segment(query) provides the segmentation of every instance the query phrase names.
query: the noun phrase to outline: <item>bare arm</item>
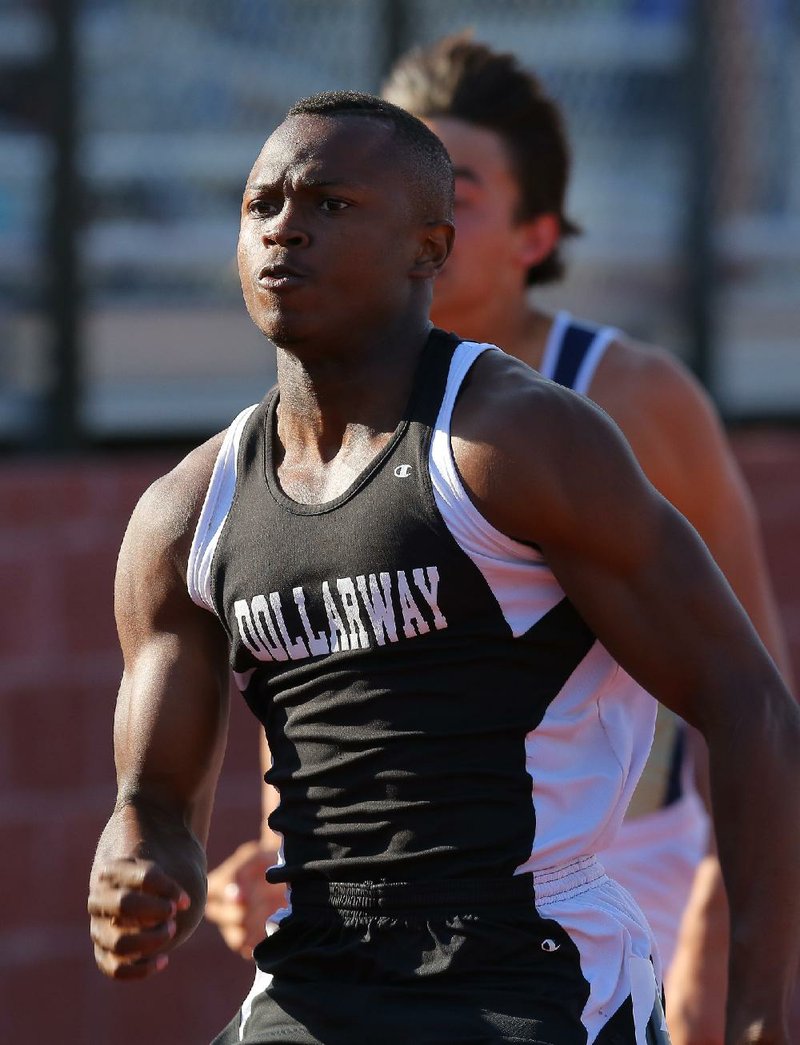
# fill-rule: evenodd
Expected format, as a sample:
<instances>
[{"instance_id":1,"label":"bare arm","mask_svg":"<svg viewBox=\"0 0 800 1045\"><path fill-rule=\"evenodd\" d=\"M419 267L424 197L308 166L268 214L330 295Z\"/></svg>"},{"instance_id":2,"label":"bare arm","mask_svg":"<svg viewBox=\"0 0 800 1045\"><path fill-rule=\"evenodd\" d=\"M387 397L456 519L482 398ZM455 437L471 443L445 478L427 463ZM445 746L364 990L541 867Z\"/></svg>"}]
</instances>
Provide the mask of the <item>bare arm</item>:
<instances>
[{"instance_id":1,"label":"bare arm","mask_svg":"<svg viewBox=\"0 0 800 1045\"><path fill-rule=\"evenodd\" d=\"M625 341L613 344L598 376L599 401L608 408L629 440L639 463L658 490L694 525L733 588L789 686L793 678L786 643L767 570L760 528L753 502L711 401L696 381L670 354ZM707 857L698 866L666 983L667 1013L674 1045L719 1045L723 1042L729 913L712 830ZM710 810L707 751L702 736L690 728L689 744L698 790Z\"/></svg>"},{"instance_id":2,"label":"bare arm","mask_svg":"<svg viewBox=\"0 0 800 1045\"><path fill-rule=\"evenodd\" d=\"M480 511L504 533L539 544L566 593L605 646L642 685L702 732L710 747L713 805L721 858L733 914L727 1042L786 1041L782 1026L789 971L795 966L800 917L798 822L800 810L796 752L800 747L799 714L746 615L692 528L647 482L617 430L605 416L585 401L526 375L509 362L489 359L479 362L481 399L465 391L454 418L454 447L459 468ZM761 1036L747 1037L747 1028L763 1019ZM742 767L758 767L758 773L742 773Z\"/></svg>"},{"instance_id":3,"label":"bare arm","mask_svg":"<svg viewBox=\"0 0 800 1045\"><path fill-rule=\"evenodd\" d=\"M192 603L186 590L185 569L195 499L205 488L173 473L150 488L135 510L120 552L114 603L125 666L114 721L114 746L119 790L114 811L100 839L90 879L89 913L97 963L105 974L120 979L140 978L165 967L167 950L191 933L202 915L205 896L205 845L212 799L224 748L227 723L227 643L217 619Z\"/></svg>"},{"instance_id":4,"label":"bare arm","mask_svg":"<svg viewBox=\"0 0 800 1045\"><path fill-rule=\"evenodd\" d=\"M600 371L596 401L608 411L621 428L649 480L695 527L739 599L788 685L792 684L791 666L785 637L767 569L760 527L752 498L729 445L714 406L694 377L671 355L649 347L625 342L615 343L607 374Z\"/></svg>"}]
</instances>

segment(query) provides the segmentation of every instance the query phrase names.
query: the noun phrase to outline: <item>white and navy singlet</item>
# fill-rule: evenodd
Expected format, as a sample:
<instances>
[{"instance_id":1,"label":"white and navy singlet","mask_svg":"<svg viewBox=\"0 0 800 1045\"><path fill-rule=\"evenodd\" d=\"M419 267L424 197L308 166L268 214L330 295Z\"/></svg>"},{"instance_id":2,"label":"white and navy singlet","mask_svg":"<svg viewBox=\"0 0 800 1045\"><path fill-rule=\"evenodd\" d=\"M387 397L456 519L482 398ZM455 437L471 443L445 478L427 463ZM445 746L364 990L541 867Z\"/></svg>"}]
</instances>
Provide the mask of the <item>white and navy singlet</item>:
<instances>
[{"instance_id":1,"label":"white and navy singlet","mask_svg":"<svg viewBox=\"0 0 800 1045\"><path fill-rule=\"evenodd\" d=\"M644 911L655 935L664 969L668 968L674 954L682 914L686 905L696 869L707 848L709 818L694 783L693 765L686 754L686 728L679 718L659 704L654 743L620 829L606 844L599 847L605 871L632 893ZM618 330L575 321L567 312L559 312L554 320L542 357L541 374L591 398L591 382L607 348L619 334Z\"/></svg>"},{"instance_id":2,"label":"white and navy singlet","mask_svg":"<svg viewBox=\"0 0 800 1045\"><path fill-rule=\"evenodd\" d=\"M485 881L488 896L495 884L532 873L537 912L559 926L585 981L578 1041L597 1042L610 1018L627 1004L634 1035L620 1040L642 1042L658 989L651 964L652 940L640 910L606 877L593 855L615 834L652 742L655 705L611 659L564 594L540 552L495 530L473 506L458 476L450 441L450 418L462 382L480 354L498 350L434 330L424 348L404 418L384 448L341 496L321 505L298 504L283 493L274 468L277 391L234 421L220 450L189 557L189 589L193 600L218 616L229 637L233 672L245 699L266 730L273 763L266 777L281 797L269 825L283 836L283 856L267 877L290 883L294 906L325 882L341 891L364 883L433 885ZM543 941L541 951L561 949L560 936ZM269 941L275 954L283 930L287 915ZM240 1041L252 1007L252 995L242 1016ZM272 991L268 974L255 986Z\"/></svg>"}]
</instances>

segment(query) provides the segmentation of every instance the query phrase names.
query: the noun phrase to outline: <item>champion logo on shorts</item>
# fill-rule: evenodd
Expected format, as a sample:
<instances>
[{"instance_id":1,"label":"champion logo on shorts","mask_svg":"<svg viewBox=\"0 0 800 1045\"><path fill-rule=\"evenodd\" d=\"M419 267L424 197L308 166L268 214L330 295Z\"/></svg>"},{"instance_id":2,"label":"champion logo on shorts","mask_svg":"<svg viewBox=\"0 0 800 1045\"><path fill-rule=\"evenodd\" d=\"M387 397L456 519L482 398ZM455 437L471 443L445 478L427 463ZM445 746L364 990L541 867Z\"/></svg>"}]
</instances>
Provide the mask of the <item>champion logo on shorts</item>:
<instances>
[{"instance_id":1,"label":"champion logo on shorts","mask_svg":"<svg viewBox=\"0 0 800 1045\"><path fill-rule=\"evenodd\" d=\"M406 478L411 474L412 468L409 464L402 464L395 467L393 475L398 478Z\"/></svg>"},{"instance_id":2,"label":"champion logo on shorts","mask_svg":"<svg viewBox=\"0 0 800 1045\"><path fill-rule=\"evenodd\" d=\"M541 944L541 950L548 952L555 952L560 948L560 944L556 943L553 939L547 938Z\"/></svg>"}]
</instances>

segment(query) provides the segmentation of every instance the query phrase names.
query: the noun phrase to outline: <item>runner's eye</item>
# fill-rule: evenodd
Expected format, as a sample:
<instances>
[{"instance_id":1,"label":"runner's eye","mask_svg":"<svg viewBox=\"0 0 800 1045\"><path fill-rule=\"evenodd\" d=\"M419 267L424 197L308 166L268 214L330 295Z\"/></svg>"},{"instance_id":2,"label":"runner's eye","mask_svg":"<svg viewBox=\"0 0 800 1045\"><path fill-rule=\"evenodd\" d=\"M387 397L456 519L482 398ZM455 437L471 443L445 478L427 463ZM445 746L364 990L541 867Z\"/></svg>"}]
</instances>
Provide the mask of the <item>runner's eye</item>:
<instances>
[{"instance_id":1,"label":"runner's eye","mask_svg":"<svg viewBox=\"0 0 800 1045\"><path fill-rule=\"evenodd\" d=\"M278 213L280 208L278 204L270 200L262 198L256 198L249 202L247 208L248 212L256 217L267 217Z\"/></svg>"},{"instance_id":2,"label":"runner's eye","mask_svg":"<svg viewBox=\"0 0 800 1045\"><path fill-rule=\"evenodd\" d=\"M324 210L333 212L337 212L348 208L350 204L343 200L332 198L326 198L321 202L320 207Z\"/></svg>"}]
</instances>

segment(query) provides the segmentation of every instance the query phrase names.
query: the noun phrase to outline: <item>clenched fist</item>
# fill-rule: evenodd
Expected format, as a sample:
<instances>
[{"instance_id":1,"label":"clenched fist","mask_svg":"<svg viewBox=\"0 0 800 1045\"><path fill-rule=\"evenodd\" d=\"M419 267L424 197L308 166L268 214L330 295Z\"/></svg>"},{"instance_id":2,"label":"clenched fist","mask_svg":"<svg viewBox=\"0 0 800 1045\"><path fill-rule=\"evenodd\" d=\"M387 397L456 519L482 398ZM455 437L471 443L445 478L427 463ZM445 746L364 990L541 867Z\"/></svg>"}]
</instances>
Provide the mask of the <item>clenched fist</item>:
<instances>
[{"instance_id":1,"label":"clenched fist","mask_svg":"<svg viewBox=\"0 0 800 1045\"><path fill-rule=\"evenodd\" d=\"M124 858L111 861L96 868L92 876L88 904L91 936L97 965L108 977L121 980L141 979L163 969L168 963L167 952L177 931L178 913L189 909L190 899L186 892L154 862L142 859Z\"/></svg>"}]
</instances>

